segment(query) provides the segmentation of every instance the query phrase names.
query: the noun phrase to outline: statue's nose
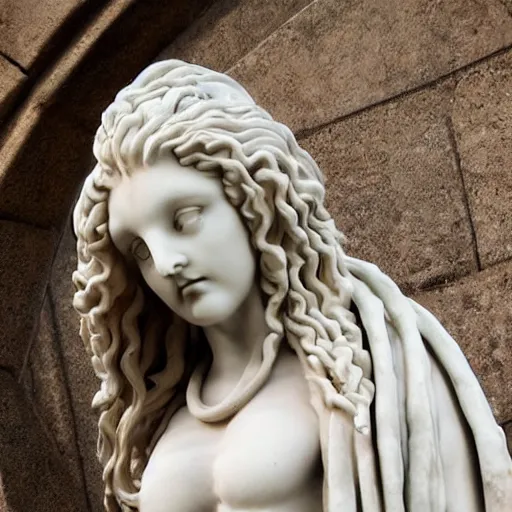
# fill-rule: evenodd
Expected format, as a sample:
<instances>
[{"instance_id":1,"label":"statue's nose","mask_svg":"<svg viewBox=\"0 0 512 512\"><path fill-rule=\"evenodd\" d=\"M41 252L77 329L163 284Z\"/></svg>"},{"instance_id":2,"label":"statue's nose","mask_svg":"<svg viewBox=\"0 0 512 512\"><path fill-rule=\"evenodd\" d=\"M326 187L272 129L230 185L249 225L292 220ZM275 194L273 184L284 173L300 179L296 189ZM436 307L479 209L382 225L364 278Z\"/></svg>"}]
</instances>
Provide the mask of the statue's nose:
<instances>
[{"instance_id":1,"label":"statue's nose","mask_svg":"<svg viewBox=\"0 0 512 512\"><path fill-rule=\"evenodd\" d=\"M180 253L167 253L160 258L159 257L159 261L155 261L155 265L156 269L162 277L173 276L179 274L188 263L186 256Z\"/></svg>"}]
</instances>

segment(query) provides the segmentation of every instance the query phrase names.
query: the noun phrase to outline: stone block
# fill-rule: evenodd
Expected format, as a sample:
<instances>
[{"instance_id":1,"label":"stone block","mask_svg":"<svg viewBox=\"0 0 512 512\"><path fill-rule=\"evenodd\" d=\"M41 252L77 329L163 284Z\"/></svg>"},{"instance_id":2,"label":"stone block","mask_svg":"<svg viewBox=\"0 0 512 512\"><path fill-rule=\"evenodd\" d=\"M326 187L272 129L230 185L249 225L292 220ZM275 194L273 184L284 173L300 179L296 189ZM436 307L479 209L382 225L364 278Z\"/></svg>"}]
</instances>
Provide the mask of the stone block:
<instances>
[{"instance_id":1,"label":"stone block","mask_svg":"<svg viewBox=\"0 0 512 512\"><path fill-rule=\"evenodd\" d=\"M83 495L76 489L65 465L42 428L20 386L9 373L0 370L0 419L0 454L0 468L7 505L11 512L35 511L40 512L86 512Z\"/></svg>"},{"instance_id":2,"label":"stone block","mask_svg":"<svg viewBox=\"0 0 512 512\"><path fill-rule=\"evenodd\" d=\"M219 71L225 71L253 49L262 41L303 8L309 4L312 0L247 0L241 1L224 0L216 2L183 33L179 36L159 55L157 60L176 58L201 65Z\"/></svg>"},{"instance_id":3,"label":"stone block","mask_svg":"<svg viewBox=\"0 0 512 512\"><path fill-rule=\"evenodd\" d=\"M484 268L512 257L512 59L512 50L470 70L457 84L453 109L453 122L467 194L475 229L480 260Z\"/></svg>"},{"instance_id":4,"label":"stone block","mask_svg":"<svg viewBox=\"0 0 512 512\"><path fill-rule=\"evenodd\" d=\"M464 203L462 186L446 123L446 113L450 108L451 90L449 84L417 93L320 129L315 134L300 140L300 144L315 158L326 178L326 204L338 227L347 237L347 253L374 262L408 291L449 281L476 269L469 219Z\"/></svg>"},{"instance_id":5,"label":"stone block","mask_svg":"<svg viewBox=\"0 0 512 512\"><path fill-rule=\"evenodd\" d=\"M66 467L70 479L81 496L81 508L87 507L87 503L80 457L78 450L75 429L75 423L71 406L69 388L67 377L64 371L60 343L62 334L67 337L67 333L61 333L57 328L56 314L51 293L47 293L39 324L39 329L30 353L29 363L24 374L27 393L46 433L53 440Z\"/></svg>"},{"instance_id":6,"label":"stone block","mask_svg":"<svg viewBox=\"0 0 512 512\"><path fill-rule=\"evenodd\" d=\"M0 51L8 55L22 66L28 70L48 44L63 22L85 3L85 0L25 0L21 1L15 0L3 0L0 4L0 22L2 29L0 33Z\"/></svg>"},{"instance_id":7,"label":"stone block","mask_svg":"<svg viewBox=\"0 0 512 512\"><path fill-rule=\"evenodd\" d=\"M79 186L88 171L92 169L92 149L93 133L85 131L67 116L63 114L60 120L55 116L53 124L49 116L36 126L28 138L25 145L0 181L0 214L45 228L54 228L60 232L62 228L62 223L67 216Z\"/></svg>"},{"instance_id":8,"label":"stone block","mask_svg":"<svg viewBox=\"0 0 512 512\"><path fill-rule=\"evenodd\" d=\"M26 77L19 69L0 56L0 127L3 123L4 116L11 106L21 85L24 81Z\"/></svg>"},{"instance_id":9,"label":"stone block","mask_svg":"<svg viewBox=\"0 0 512 512\"><path fill-rule=\"evenodd\" d=\"M414 299L432 312L441 322L459 344L480 381L497 419L501 423L512 420L512 352L510 348L510 334L512 330L512 310L509 305L512 294L512 262L507 262L466 277L448 286L416 295Z\"/></svg>"},{"instance_id":10,"label":"stone block","mask_svg":"<svg viewBox=\"0 0 512 512\"><path fill-rule=\"evenodd\" d=\"M102 468L96 456L96 446L98 431L98 417L91 407L93 396L99 388L99 381L94 374L89 356L79 335L79 316L72 306L74 291L71 276L77 265L76 252L76 243L69 224L63 235L53 266L50 288L50 292L53 302L54 336L56 335L62 357L63 371L66 376L76 429L76 435L85 481L88 496L92 511L98 511L103 510L102 504L104 489L102 481Z\"/></svg>"},{"instance_id":11,"label":"stone block","mask_svg":"<svg viewBox=\"0 0 512 512\"><path fill-rule=\"evenodd\" d=\"M357 1L319 0L300 12L230 70L229 74L241 82L253 95L257 103L270 111L275 118L291 127L295 132L320 125L434 80L512 43L512 20L503 4L498 0L471 3L469 8L466 0L453 0L449 2L432 2L428 0L388 0L377 2L370 0Z\"/></svg>"},{"instance_id":12,"label":"stone block","mask_svg":"<svg viewBox=\"0 0 512 512\"><path fill-rule=\"evenodd\" d=\"M53 255L56 248L56 238L53 232L39 229L19 223L0 220L0 288L0 366L8 368L17 374L22 367L32 338L35 334L38 320L42 306Z\"/></svg>"}]
</instances>

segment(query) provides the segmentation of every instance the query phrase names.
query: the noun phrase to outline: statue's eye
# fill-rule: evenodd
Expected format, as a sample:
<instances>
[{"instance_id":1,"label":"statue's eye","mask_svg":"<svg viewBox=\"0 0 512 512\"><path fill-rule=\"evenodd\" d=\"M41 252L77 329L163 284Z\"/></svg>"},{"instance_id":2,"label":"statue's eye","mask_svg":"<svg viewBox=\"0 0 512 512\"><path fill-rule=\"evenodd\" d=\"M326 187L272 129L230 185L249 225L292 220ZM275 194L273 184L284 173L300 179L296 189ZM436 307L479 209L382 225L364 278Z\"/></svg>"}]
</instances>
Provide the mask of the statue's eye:
<instances>
[{"instance_id":1,"label":"statue's eye","mask_svg":"<svg viewBox=\"0 0 512 512\"><path fill-rule=\"evenodd\" d=\"M181 209L176 212L174 219L174 227L178 232L187 233L192 233L198 230L201 225L202 217L202 207L196 206L191 207L186 207Z\"/></svg>"},{"instance_id":2,"label":"statue's eye","mask_svg":"<svg viewBox=\"0 0 512 512\"><path fill-rule=\"evenodd\" d=\"M131 253L133 254L136 259L144 261L148 259L150 255L149 249L145 243L141 238L136 238L133 242L130 248Z\"/></svg>"}]
</instances>

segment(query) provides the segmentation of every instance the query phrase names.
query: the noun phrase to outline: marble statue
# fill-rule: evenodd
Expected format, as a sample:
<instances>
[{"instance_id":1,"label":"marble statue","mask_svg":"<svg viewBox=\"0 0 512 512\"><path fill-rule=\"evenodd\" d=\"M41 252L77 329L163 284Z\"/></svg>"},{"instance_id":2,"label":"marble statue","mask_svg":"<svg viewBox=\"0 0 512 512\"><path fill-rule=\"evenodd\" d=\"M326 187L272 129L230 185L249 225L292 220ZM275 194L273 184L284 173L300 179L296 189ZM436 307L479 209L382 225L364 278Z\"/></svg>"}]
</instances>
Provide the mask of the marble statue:
<instances>
[{"instance_id":1,"label":"marble statue","mask_svg":"<svg viewBox=\"0 0 512 512\"><path fill-rule=\"evenodd\" d=\"M101 383L92 405L100 412L98 449L105 487L104 509L150 512L317 512L369 512L512 511L512 467L504 436L461 350L432 314L402 294L393 281L372 264L347 256L342 249L343 236L324 206L323 175L309 154L299 147L291 131L260 108L237 82L225 75L172 59L152 64L119 93L104 114L93 145L97 164L86 180L74 212L74 228L77 236L78 268L72 277L77 290L73 302L81 317L81 333Z\"/></svg>"}]
</instances>

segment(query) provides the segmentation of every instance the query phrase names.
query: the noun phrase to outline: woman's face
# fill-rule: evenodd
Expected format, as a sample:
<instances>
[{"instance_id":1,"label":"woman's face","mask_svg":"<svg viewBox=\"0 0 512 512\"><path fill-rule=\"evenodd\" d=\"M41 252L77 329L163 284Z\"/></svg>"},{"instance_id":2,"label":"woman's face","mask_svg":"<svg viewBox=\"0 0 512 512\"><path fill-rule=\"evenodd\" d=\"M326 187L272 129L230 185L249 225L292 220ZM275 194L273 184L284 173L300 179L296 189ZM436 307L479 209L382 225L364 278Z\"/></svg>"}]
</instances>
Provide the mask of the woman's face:
<instances>
[{"instance_id":1,"label":"woman's face","mask_svg":"<svg viewBox=\"0 0 512 512\"><path fill-rule=\"evenodd\" d=\"M237 211L229 202L224 193L221 182L216 176L203 173L191 167L183 167L174 159L168 158L150 167L138 170L128 178L124 178L111 192L109 202L109 231L114 244L128 260L136 263L148 285L175 313L192 324L202 326L212 326L228 320L238 309L247 297L254 282L256 271L255 258L246 229Z\"/></svg>"}]
</instances>

